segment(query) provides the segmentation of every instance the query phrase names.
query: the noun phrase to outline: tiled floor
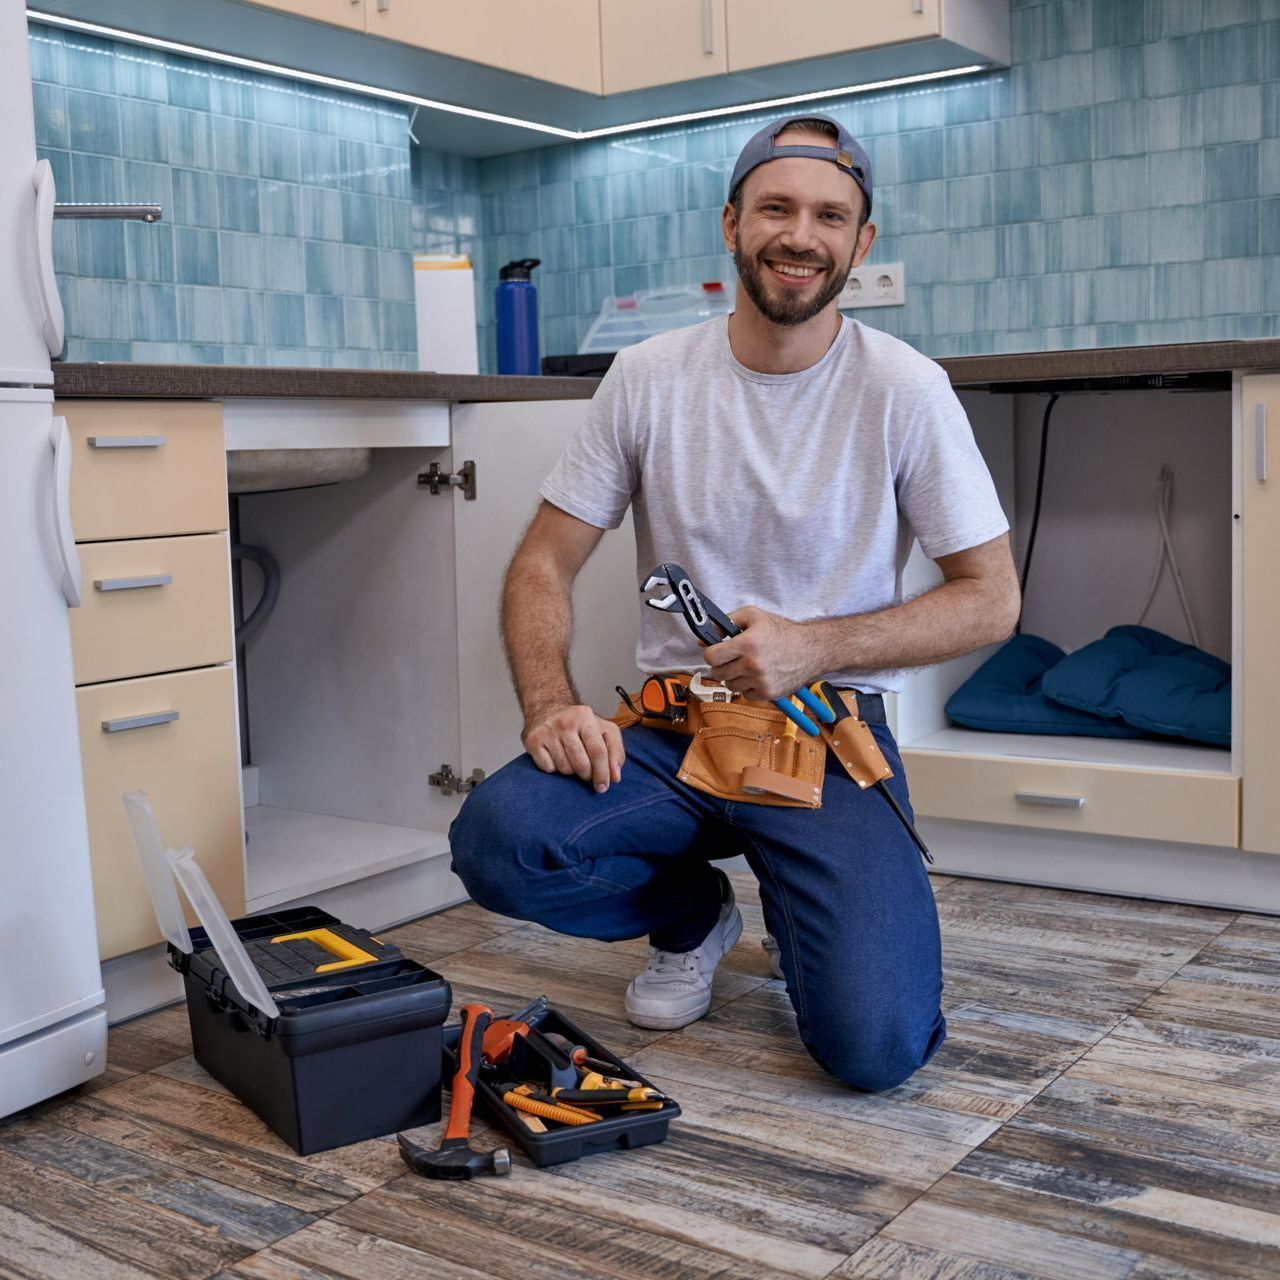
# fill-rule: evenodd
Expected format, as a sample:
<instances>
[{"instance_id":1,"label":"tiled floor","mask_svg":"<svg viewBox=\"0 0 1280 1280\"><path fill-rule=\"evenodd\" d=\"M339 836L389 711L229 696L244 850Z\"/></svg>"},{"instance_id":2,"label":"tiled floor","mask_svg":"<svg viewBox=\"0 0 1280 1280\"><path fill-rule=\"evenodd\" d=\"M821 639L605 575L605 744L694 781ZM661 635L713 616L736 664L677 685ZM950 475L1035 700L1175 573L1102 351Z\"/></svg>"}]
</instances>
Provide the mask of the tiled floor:
<instances>
[{"instance_id":1,"label":"tiled floor","mask_svg":"<svg viewBox=\"0 0 1280 1280\"><path fill-rule=\"evenodd\" d=\"M860 1095L824 1077L797 1044L783 984L768 979L759 909L747 909L744 938L720 969L712 1014L680 1033L642 1032L621 1018L622 991L643 956L643 945L575 942L465 906L391 932L402 948L452 980L456 1006L475 998L507 1012L540 992L674 1095L684 1110L665 1144L537 1171L519 1154L510 1178L440 1184L408 1174L388 1139L299 1159L192 1062L183 1009L169 1009L113 1031L109 1072L92 1085L0 1123L0 1276L63 1280L162 1277L274 1280L506 1280L772 1280L789 1277L997 1280L1026 1276L1070 1280L1207 1280L1280 1274L1280 920L1231 912L936 876L944 934L949 1039L931 1063L897 1090ZM496 1145L496 1136L478 1124L476 1145ZM754 902L749 880L739 876L739 901Z\"/></svg>"}]
</instances>

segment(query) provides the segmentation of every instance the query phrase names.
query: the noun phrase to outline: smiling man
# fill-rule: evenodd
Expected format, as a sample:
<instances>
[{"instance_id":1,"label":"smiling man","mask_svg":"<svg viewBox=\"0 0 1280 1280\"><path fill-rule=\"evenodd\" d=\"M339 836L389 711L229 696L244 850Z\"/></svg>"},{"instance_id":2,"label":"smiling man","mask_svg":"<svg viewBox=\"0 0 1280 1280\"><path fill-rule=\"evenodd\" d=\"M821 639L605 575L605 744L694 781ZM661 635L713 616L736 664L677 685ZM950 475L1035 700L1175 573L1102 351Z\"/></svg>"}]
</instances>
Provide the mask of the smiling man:
<instances>
[{"instance_id":1,"label":"smiling man","mask_svg":"<svg viewBox=\"0 0 1280 1280\"><path fill-rule=\"evenodd\" d=\"M602 535L633 508L640 578L662 561L682 565L743 631L703 650L677 618L644 609L636 663L646 673L710 672L750 708L822 679L846 691L895 774L888 787L908 815L907 780L884 714L883 695L901 688L902 669L935 663L1007 637L1018 615L1018 593L1004 516L968 423L942 369L901 342L840 315L836 298L873 243L871 162L835 120L808 116L773 123L747 142L732 173L722 228L741 280L733 315L657 337L620 353L593 399L588 421L541 488L543 500L509 568L503 595L503 635L525 718L523 754L471 793L451 831L454 867L480 905L570 934L604 940L649 936L648 966L625 991L626 1013L639 1026L674 1030L707 1013L716 966L741 934L742 920L717 860L743 853L752 867L804 1046L827 1071L864 1090L897 1085L931 1057L945 1037L939 932L931 887L912 837L883 794L857 785L829 753L819 808L782 806L756 793L716 795L681 779L689 738L663 727L619 727L582 703L568 670L572 583ZM914 537L943 572L940 586L904 603L900 576Z\"/></svg>"}]
</instances>

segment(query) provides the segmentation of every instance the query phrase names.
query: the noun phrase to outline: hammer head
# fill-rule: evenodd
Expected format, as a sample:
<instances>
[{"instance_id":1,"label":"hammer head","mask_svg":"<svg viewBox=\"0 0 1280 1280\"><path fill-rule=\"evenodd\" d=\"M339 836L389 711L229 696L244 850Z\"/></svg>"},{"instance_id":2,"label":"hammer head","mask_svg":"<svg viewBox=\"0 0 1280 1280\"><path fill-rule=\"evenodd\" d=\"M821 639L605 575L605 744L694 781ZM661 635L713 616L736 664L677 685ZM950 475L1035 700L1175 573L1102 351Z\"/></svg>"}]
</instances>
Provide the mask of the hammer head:
<instances>
[{"instance_id":1,"label":"hammer head","mask_svg":"<svg viewBox=\"0 0 1280 1280\"><path fill-rule=\"evenodd\" d=\"M510 1172L512 1163L508 1148L498 1148L490 1152L478 1152L470 1148L466 1139L447 1139L438 1150L431 1151L409 1140L402 1134L397 1134L397 1141L403 1161L415 1172L423 1176L436 1179L467 1180L483 1174L504 1175Z\"/></svg>"}]
</instances>

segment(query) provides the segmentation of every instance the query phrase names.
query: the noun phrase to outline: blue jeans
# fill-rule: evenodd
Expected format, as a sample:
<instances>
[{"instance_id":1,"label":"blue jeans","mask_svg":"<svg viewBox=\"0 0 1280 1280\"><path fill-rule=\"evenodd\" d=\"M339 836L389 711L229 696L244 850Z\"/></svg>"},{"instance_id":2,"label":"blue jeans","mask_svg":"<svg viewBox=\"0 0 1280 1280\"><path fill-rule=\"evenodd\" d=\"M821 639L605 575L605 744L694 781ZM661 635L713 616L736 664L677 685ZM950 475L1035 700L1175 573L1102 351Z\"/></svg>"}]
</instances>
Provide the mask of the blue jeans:
<instances>
[{"instance_id":1,"label":"blue jeans","mask_svg":"<svg viewBox=\"0 0 1280 1280\"><path fill-rule=\"evenodd\" d=\"M882 794L858 789L829 752L822 808L813 810L719 800L678 782L675 772L689 740L677 733L638 727L623 732L627 756L620 781L602 795L575 776L542 773L526 754L511 762L472 791L450 830L454 869L481 907L572 935L608 941L643 936L669 950L693 949L718 917L722 881L711 861L744 854L758 880L767 928L777 940L800 1035L811 1056L829 1073L863 1090L882 1090L897 1085L930 1059L945 1037L939 929L933 894L920 854ZM872 729L896 776L887 784L910 813L901 759L887 725L874 725Z\"/></svg>"}]
</instances>

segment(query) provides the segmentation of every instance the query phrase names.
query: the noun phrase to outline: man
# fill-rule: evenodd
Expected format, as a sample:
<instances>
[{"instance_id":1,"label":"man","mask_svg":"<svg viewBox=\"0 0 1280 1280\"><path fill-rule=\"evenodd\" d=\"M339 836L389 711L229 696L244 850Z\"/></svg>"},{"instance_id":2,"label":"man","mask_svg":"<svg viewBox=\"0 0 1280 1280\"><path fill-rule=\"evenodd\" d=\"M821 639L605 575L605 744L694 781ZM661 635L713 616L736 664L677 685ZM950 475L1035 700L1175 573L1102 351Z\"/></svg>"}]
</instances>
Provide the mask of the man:
<instances>
[{"instance_id":1,"label":"man","mask_svg":"<svg viewBox=\"0 0 1280 1280\"><path fill-rule=\"evenodd\" d=\"M883 795L860 789L829 756L820 809L720 800L675 778L689 739L668 730L618 727L581 703L568 672L572 582L601 537L633 505L641 579L659 562L677 562L744 630L702 650L679 618L644 609L636 664L649 673L705 669L747 699L774 699L821 678L858 691L858 708L895 773L890 788L906 810L907 786L879 694L900 688L901 668L931 664L1007 637L1017 617L1018 593L1004 516L967 422L942 369L896 339L841 317L836 301L851 268L864 259L874 239L871 165L863 150L834 120L806 117L780 121L760 131L740 153L721 222L741 279L735 313L621 351L593 399L588 421L543 486L541 504L509 568L503 595L503 634L525 718L523 754L470 795L451 831L454 867L480 905L570 934L609 941L649 934L649 965L625 993L630 1020L653 1028L679 1028L708 1011L714 968L742 931L728 880L711 862L743 852L756 875L803 1042L818 1064L846 1082L871 1091L895 1086L928 1060L943 1040L940 940L932 892L918 850ZM942 585L902 604L901 571L913 534L942 570Z\"/></svg>"}]
</instances>

